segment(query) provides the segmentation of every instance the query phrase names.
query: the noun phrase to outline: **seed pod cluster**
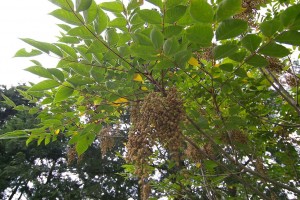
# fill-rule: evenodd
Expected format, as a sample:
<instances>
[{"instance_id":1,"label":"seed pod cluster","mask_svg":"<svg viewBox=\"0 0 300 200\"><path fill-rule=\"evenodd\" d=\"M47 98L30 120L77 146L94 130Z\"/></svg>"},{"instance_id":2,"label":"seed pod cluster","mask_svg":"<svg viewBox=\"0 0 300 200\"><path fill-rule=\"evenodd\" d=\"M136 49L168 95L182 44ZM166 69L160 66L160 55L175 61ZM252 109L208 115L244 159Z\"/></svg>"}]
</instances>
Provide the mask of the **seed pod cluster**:
<instances>
[{"instance_id":1,"label":"seed pod cluster","mask_svg":"<svg viewBox=\"0 0 300 200\"><path fill-rule=\"evenodd\" d=\"M76 151L75 146L72 146L68 148L67 151L67 163L68 165L72 165L77 158L77 154Z\"/></svg>"},{"instance_id":2,"label":"seed pod cluster","mask_svg":"<svg viewBox=\"0 0 300 200\"><path fill-rule=\"evenodd\" d=\"M255 163L255 167L257 171L261 174L265 174L266 172L263 164L263 160L261 158L257 158Z\"/></svg>"},{"instance_id":3,"label":"seed pod cluster","mask_svg":"<svg viewBox=\"0 0 300 200\"><path fill-rule=\"evenodd\" d=\"M291 87L295 87L299 85L299 81L294 75L290 74L286 74L284 77L286 83Z\"/></svg>"},{"instance_id":4,"label":"seed pod cluster","mask_svg":"<svg viewBox=\"0 0 300 200\"><path fill-rule=\"evenodd\" d=\"M100 148L102 155L103 158L109 150L110 151L113 148L115 144L115 140L113 135L116 131L110 126L103 128L97 136L97 137L100 142Z\"/></svg>"},{"instance_id":5,"label":"seed pod cluster","mask_svg":"<svg viewBox=\"0 0 300 200\"><path fill-rule=\"evenodd\" d=\"M248 140L247 136L240 130L233 130L231 131L227 133L227 132L222 134L222 138L220 139L222 139L224 143L230 144L232 142L234 143L247 144Z\"/></svg>"},{"instance_id":6,"label":"seed pod cluster","mask_svg":"<svg viewBox=\"0 0 300 200\"><path fill-rule=\"evenodd\" d=\"M206 158L206 155L202 154L204 153L202 152L189 143L187 143L187 146L185 150L185 154L188 159L189 159L193 162L200 162L201 160ZM204 148L203 151L205 152Z\"/></svg>"},{"instance_id":7,"label":"seed pod cluster","mask_svg":"<svg viewBox=\"0 0 300 200\"><path fill-rule=\"evenodd\" d=\"M268 64L267 68L273 72L277 73L281 73L284 67L284 66L281 61L277 58L276 58L271 57L267 58L269 64Z\"/></svg>"},{"instance_id":8,"label":"seed pod cluster","mask_svg":"<svg viewBox=\"0 0 300 200\"><path fill-rule=\"evenodd\" d=\"M177 163L179 163L181 154L180 152L183 145L183 141L179 124L184 118L183 104L175 88L170 88L164 96L158 92L153 92L149 94L144 98L143 102L133 105L131 111L131 117L132 127L129 133L128 141L126 147L128 151L126 161L134 164L136 169L135 173L143 180L149 176L150 171L147 167L151 162L150 158L153 153L153 148L159 146L165 148L168 153L169 158L173 160Z\"/></svg>"},{"instance_id":9,"label":"seed pod cluster","mask_svg":"<svg viewBox=\"0 0 300 200\"><path fill-rule=\"evenodd\" d=\"M266 3L266 0L243 0L242 3L242 8L244 8L244 11L234 16L234 18L239 19L241 19L248 22L252 27L256 27L256 24L254 20L254 15L256 14L258 6L264 3Z\"/></svg>"}]
</instances>

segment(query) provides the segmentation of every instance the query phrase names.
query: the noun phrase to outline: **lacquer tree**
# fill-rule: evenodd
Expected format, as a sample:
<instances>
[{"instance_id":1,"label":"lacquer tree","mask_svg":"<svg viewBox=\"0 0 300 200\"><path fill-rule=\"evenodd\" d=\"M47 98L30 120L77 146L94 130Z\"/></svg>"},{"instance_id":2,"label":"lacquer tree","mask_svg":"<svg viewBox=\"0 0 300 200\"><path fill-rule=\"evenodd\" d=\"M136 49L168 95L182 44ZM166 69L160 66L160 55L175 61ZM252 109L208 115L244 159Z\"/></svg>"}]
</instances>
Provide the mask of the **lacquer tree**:
<instances>
[{"instance_id":1,"label":"lacquer tree","mask_svg":"<svg viewBox=\"0 0 300 200\"><path fill-rule=\"evenodd\" d=\"M126 154L118 154L127 161L122 174L132 179L138 178L140 186L140 199L156 199L162 196L166 196L172 199L219 199L223 197L227 199L276 199L294 197L300 195L299 176L299 117L300 113L299 100L299 69L293 62L298 56L298 47L300 43L300 5L298 1L252 0L156 0L123 2L119 0L99 3L92 0L49 0L60 8L49 13L64 23L57 25L62 29L57 43L48 43L26 38L22 40L35 48L29 53L22 49L15 56L35 56L41 54L49 54L58 58L58 65L50 68L43 67L38 61L33 60L33 65L26 70L46 79L33 85L24 93L24 97L38 103L41 109L37 111L41 123L33 129L7 133L2 138L14 136L28 136L27 142L43 141L47 144L56 139L58 134L63 134L70 138L69 145L75 148L79 156L84 153L96 138L107 151L111 149L116 138L123 139L126 144ZM128 128L129 132L125 136L118 133ZM130 121L126 120L125 116L130 116Z\"/></svg>"}]
</instances>

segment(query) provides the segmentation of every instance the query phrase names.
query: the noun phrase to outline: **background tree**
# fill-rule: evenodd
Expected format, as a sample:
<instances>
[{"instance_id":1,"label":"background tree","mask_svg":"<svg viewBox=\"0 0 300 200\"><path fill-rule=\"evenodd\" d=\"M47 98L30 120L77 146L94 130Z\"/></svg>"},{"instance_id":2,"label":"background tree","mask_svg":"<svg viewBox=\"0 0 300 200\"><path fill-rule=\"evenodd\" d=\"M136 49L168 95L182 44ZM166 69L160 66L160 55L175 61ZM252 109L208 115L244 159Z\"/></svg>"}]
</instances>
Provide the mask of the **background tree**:
<instances>
[{"instance_id":1,"label":"background tree","mask_svg":"<svg viewBox=\"0 0 300 200\"><path fill-rule=\"evenodd\" d=\"M127 181L118 174L124 161L113 154L109 152L106 157L102 157L99 142L94 142L93 147L88 150L85 155L78 159L72 148L67 148L67 143L66 138L62 135L58 135L57 140L50 145L46 146L41 144L30 143L26 148L24 140L14 140L12 139L0 141L0 194L1 199L19 199L23 198L32 199L40 199L44 198L51 199L72 199L76 198L85 199L122 199L137 196L137 190L135 181ZM33 128L40 122L36 115L29 114L31 110L36 109L35 105L24 99L17 90L23 91L25 86L12 87L8 89L3 85L1 88L1 94L10 99L15 103L16 110L5 104L0 101L1 115L1 122L0 135L4 133L20 129L29 129ZM122 144L118 144L115 148L124 148ZM21 108L26 109L21 111Z\"/></svg>"},{"instance_id":2,"label":"background tree","mask_svg":"<svg viewBox=\"0 0 300 200\"><path fill-rule=\"evenodd\" d=\"M298 1L230 0L207 1L203 0L147 0L153 7L144 9L141 5L143 1L132 0L126 5L119 0L97 4L94 0L84 1L50 0L59 7L50 14L66 23L59 25L62 31L57 43L48 43L26 38L21 40L36 48L32 52L18 51L15 56L33 56L43 53L58 56L59 62L55 68L46 68L36 61L27 70L46 79L31 86L23 95L37 103L41 109L38 113L41 122L36 129L17 131L5 134L1 138L29 135L27 142L45 140L46 144L55 139L57 131L70 138L69 145L73 145L80 157L99 135L102 146L126 127L130 127L126 144L126 155L119 151L119 155L124 156L128 164L124 166L129 178L138 177L141 190L140 194L142 199L155 198L165 196L176 199L189 199L246 198L276 199L299 195L299 117L300 113L299 100L299 73L294 69L291 54L298 56L297 50L300 39L299 27L300 19L300 5ZM125 122L120 118L124 114L130 114L130 122ZM258 12L262 6L269 8L264 13ZM283 78L284 74L289 74L289 78Z\"/></svg>"}]
</instances>

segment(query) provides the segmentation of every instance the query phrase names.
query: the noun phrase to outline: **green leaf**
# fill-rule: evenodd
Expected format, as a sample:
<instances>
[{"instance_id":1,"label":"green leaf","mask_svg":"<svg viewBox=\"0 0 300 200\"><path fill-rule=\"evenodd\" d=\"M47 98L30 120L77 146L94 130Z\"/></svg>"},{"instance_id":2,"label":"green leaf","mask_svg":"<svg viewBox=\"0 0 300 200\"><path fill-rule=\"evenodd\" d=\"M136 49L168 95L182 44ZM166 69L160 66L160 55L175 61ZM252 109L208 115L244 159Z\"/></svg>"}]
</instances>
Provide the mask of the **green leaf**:
<instances>
[{"instance_id":1,"label":"green leaf","mask_svg":"<svg viewBox=\"0 0 300 200\"><path fill-rule=\"evenodd\" d=\"M182 28L184 27L175 25L173 26L166 26L163 33L166 38L168 38L179 35L182 31L184 29Z\"/></svg>"},{"instance_id":2,"label":"green leaf","mask_svg":"<svg viewBox=\"0 0 300 200\"><path fill-rule=\"evenodd\" d=\"M177 52L174 56L175 61L178 66L185 66L185 65L189 60L192 56L192 55L191 51L187 50L184 50Z\"/></svg>"},{"instance_id":3,"label":"green leaf","mask_svg":"<svg viewBox=\"0 0 300 200\"><path fill-rule=\"evenodd\" d=\"M255 55L251 56L249 59L248 58L245 62L250 65L256 67L264 67L268 65L268 61L263 57L259 55Z\"/></svg>"},{"instance_id":4,"label":"green leaf","mask_svg":"<svg viewBox=\"0 0 300 200\"><path fill-rule=\"evenodd\" d=\"M127 29L126 27L127 23L126 19L123 17L118 17L114 19L108 23L108 26L121 29L121 30L126 29Z\"/></svg>"},{"instance_id":5,"label":"green leaf","mask_svg":"<svg viewBox=\"0 0 300 200\"><path fill-rule=\"evenodd\" d=\"M161 31L156 28L153 28L151 31L150 36L151 42L152 40L153 46L157 49L161 49L161 48L163 45L164 41L164 37Z\"/></svg>"},{"instance_id":6,"label":"green leaf","mask_svg":"<svg viewBox=\"0 0 300 200\"><path fill-rule=\"evenodd\" d=\"M130 46L131 51L136 55L142 58L146 59L150 59L154 57L157 53L155 49L153 49L155 48L151 46L147 46L134 44Z\"/></svg>"},{"instance_id":7,"label":"green leaf","mask_svg":"<svg viewBox=\"0 0 300 200\"><path fill-rule=\"evenodd\" d=\"M75 87L85 85L93 84L96 82L90 78L84 77L80 75L76 74L75 75L67 79L67 82L71 84Z\"/></svg>"},{"instance_id":8,"label":"green leaf","mask_svg":"<svg viewBox=\"0 0 300 200\"><path fill-rule=\"evenodd\" d=\"M165 5L167 9L171 8L175 6L177 6L181 4L186 4L187 2L187 0L165 0Z\"/></svg>"},{"instance_id":9,"label":"green leaf","mask_svg":"<svg viewBox=\"0 0 300 200\"><path fill-rule=\"evenodd\" d=\"M277 44L273 42L271 43L270 43L260 49L259 52L260 53L268 56L279 57L279 58L284 57L290 54L290 51L285 47L281 45Z\"/></svg>"},{"instance_id":10,"label":"green leaf","mask_svg":"<svg viewBox=\"0 0 300 200\"><path fill-rule=\"evenodd\" d=\"M139 44L142 45L147 45L152 46L153 44L151 40L148 35L147 35L140 33L134 33L133 35L132 33L132 38L134 42Z\"/></svg>"},{"instance_id":11,"label":"green leaf","mask_svg":"<svg viewBox=\"0 0 300 200\"><path fill-rule=\"evenodd\" d=\"M101 42L97 40L95 40L89 47L86 53L103 53L107 52L108 49Z\"/></svg>"},{"instance_id":12,"label":"green leaf","mask_svg":"<svg viewBox=\"0 0 300 200\"><path fill-rule=\"evenodd\" d=\"M165 22L169 23L173 23L177 21L185 14L187 7L182 5L178 5L180 6L176 6L167 10L165 14Z\"/></svg>"},{"instance_id":13,"label":"green leaf","mask_svg":"<svg viewBox=\"0 0 300 200\"><path fill-rule=\"evenodd\" d=\"M51 89L59 86L60 84L60 83L54 80L45 80L43 81L42 81L32 86L29 90L30 91L42 91Z\"/></svg>"},{"instance_id":14,"label":"green leaf","mask_svg":"<svg viewBox=\"0 0 300 200\"><path fill-rule=\"evenodd\" d=\"M50 74L49 71L47 69L41 66L32 66L25 69L25 71L27 71L42 77L46 78L53 79L51 72Z\"/></svg>"},{"instance_id":15,"label":"green leaf","mask_svg":"<svg viewBox=\"0 0 300 200\"><path fill-rule=\"evenodd\" d=\"M91 73L91 75L95 80L96 82L100 83L104 81L105 79L105 74L106 76L105 70L106 72L105 68L95 67L93 67L90 73Z\"/></svg>"},{"instance_id":16,"label":"green leaf","mask_svg":"<svg viewBox=\"0 0 300 200\"><path fill-rule=\"evenodd\" d=\"M102 9L112 12L121 13L123 10L123 5L122 3L118 1L113 1L115 2L104 2L99 5Z\"/></svg>"},{"instance_id":17,"label":"green leaf","mask_svg":"<svg viewBox=\"0 0 300 200\"><path fill-rule=\"evenodd\" d=\"M213 30L210 24L199 24L197 25L193 25L186 29L186 33L187 39L191 41L192 43L196 43L200 45L202 47L209 47L213 38L214 34L213 35Z\"/></svg>"},{"instance_id":18,"label":"green leaf","mask_svg":"<svg viewBox=\"0 0 300 200\"><path fill-rule=\"evenodd\" d=\"M221 59L229 56L233 54L238 50L238 46L234 44L224 44L226 45L222 45L216 46L213 50L213 54L215 59Z\"/></svg>"},{"instance_id":19,"label":"green leaf","mask_svg":"<svg viewBox=\"0 0 300 200\"><path fill-rule=\"evenodd\" d=\"M39 138L37 142L38 147L44 139L45 138L45 134L41 134L40 133Z\"/></svg>"},{"instance_id":20,"label":"green leaf","mask_svg":"<svg viewBox=\"0 0 300 200\"><path fill-rule=\"evenodd\" d=\"M101 128L102 127L95 124L88 124L85 129L81 132L78 139L77 140L76 146L76 150L79 156L87 150L90 145L94 142L96 135L100 130Z\"/></svg>"},{"instance_id":21,"label":"green leaf","mask_svg":"<svg viewBox=\"0 0 300 200\"><path fill-rule=\"evenodd\" d=\"M45 138L45 140L44 144L46 145L50 143L52 135L48 134L47 134Z\"/></svg>"},{"instance_id":22,"label":"green leaf","mask_svg":"<svg viewBox=\"0 0 300 200\"><path fill-rule=\"evenodd\" d=\"M296 18L299 16L300 12L300 4L296 4L296 5L291 6L287 8L281 13L280 18L281 21L284 26L287 27L293 24Z\"/></svg>"},{"instance_id":23,"label":"green leaf","mask_svg":"<svg viewBox=\"0 0 300 200\"><path fill-rule=\"evenodd\" d=\"M232 16L238 13L242 10L241 6L242 4L242 0L224 0L218 5L216 13L216 18L219 22Z\"/></svg>"},{"instance_id":24,"label":"green leaf","mask_svg":"<svg viewBox=\"0 0 300 200\"><path fill-rule=\"evenodd\" d=\"M220 69L228 72L232 72L233 71L233 67L234 67L232 63L224 63L226 64L221 64L219 67Z\"/></svg>"},{"instance_id":25,"label":"green leaf","mask_svg":"<svg viewBox=\"0 0 300 200\"><path fill-rule=\"evenodd\" d=\"M291 24L288 28L291 30L300 30L300 13L296 18L292 25Z\"/></svg>"},{"instance_id":26,"label":"green leaf","mask_svg":"<svg viewBox=\"0 0 300 200\"><path fill-rule=\"evenodd\" d=\"M207 23L212 23L213 21L214 16L214 12L212 6L206 1L208 0L191 0L190 11L191 16L196 20L200 22Z\"/></svg>"},{"instance_id":27,"label":"green leaf","mask_svg":"<svg viewBox=\"0 0 300 200\"><path fill-rule=\"evenodd\" d=\"M115 29L111 28L110 28L106 30L105 34L107 41L109 45L109 46L113 46L117 44L119 39L119 37Z\"/></svg>"},{"instance_id":28,"label":"green leaf","mask_svg":"<svg viewBox=\"0 0 300 200\"><path fill-rule=\"evenodd\" d=\"M95 24L94 22L95 30L96 30L97 34L100 34L106 29L109 19L106 13L99 7L98 8L98 17L96 19Z\"/></svg>"},{"instance_id":29,"label":"green leaf","mask_svg":"<svg viewBox=\"0 0 300 200\"><path fill-rule=\"evenodd\" d=\"M82 25L82 24L84 21L81 15L77 14L76 15L72 12L67 11L62 9L58 9L53 11L49 14L67 23L74 25Z\"/></svg>"},{"instance_id":30,"label":"green leaf","mask_svg":"<svg viewBox=\"0 0 300 200\"><path fill-rule=\"evenodd\" d=\"M92 1L92 3L89 7L88 9L83 12L84 18L86 23L89 24L93 22L97 17L98 13L98 7L96 3L94 2L96 1Z\"/></svg>"},{"instance_id":31,"label":"green leaf","mask_svg":"<svg viewBox=\"0 0 300 200\"><path fill-rule=\"evenodd\" d=\"M164 54L168 55L172 55L178 51L179 45L179 44L176 38L174 37L172 38L170 38L165 41L163 45L163 48Z\"/></svg>"},{"instance_id":32,"label":"green leaf","mask_svg":"<svg viewBox=\"0 0 300 200\"><path fill-rule=\"evenodd\" d=\"M38 50L34 49L29 52L26 51L25 48L21 48L23 49L18 50L14 56L15 57L31 57L36 56L42 54L42 52Z\"/></svg>"},{"instance_id":33,"label":"green leaf","mask_svg":"<svg viewBox=\"0 0 300 200\"><path fill-rule=\"evenodd\" d=\"M76 11L78 12L87 10L91 5L93 1L94 0L76 0Z\"/></svg>"},{"instance_id":34,"label":"green leaf","mask_svg":"<svg viewBox=\"0 0 300 200\"><path fill-rule=\"evenodd\" d=\"M80 41L77 37L67 36L62 36L64 37L60 37L58 41L63 43L72 44L76 44L80 43Z\"/></svg>"},{"instance_id":35,"label":"green leaf","mask_svg":"<svg viewBox=\"0 0 300 200\"><path fill-rule=\"evenodd\" d=\"M67 31L71 29L71 26L64 24L57 24L57 26L58 26L65 31Z\"/></svg>"},{"instance_id":36,"label":"green leaf","mask_svg":"<svg viewBox=\"0 0 300 200\"><path fill-rule=\"evenodd\" d=\"M5 101L2 101L9 106L14 107L16 107L16 104L9 98L3 94L0 95L4 98Z\"/></svg>"},{"instance_id":37,"label":"green leaf","mask_svg":"<svg viewBox=\"0 0 300 200\"><path fill-rule=\"evenodd\" d=\"M74 10L74 5L72 1L73 0L49 0L50 2L68 11L70 11Z\"/></svg>"},{"instance_id":38,"label":"green leaf","mask_svg":"<svg viewBox=\"0 0 300 200\"><path fill-rule=\"evenodd\" d=\"M286 31L284 32L283 32L275 38L276 41L282 43L298 46L300 46L300 32L296 31Z\"/></svg>"},{"instance_id":39,"label":"green leaf","mask_svg":"<svg viewBox=\"0 0 300 200\"><path fill-rule=\"evenodd\" d=\"M63 56L61 52L55 45L48 43L44 42L40 42L32 39L26 38L21 38L21 40L30 45L48 54L51 52L61 57Z\"/></svg>"},{"instance_id":40,"label":"green leaf","mask_svg":"<svg viewBox=\"0 0 300 200\"><path fill-rule=\"evenodd\" d=\"M241 41L242 45L247 49L252 52L254 52L259 46L262 41L262 38L254 34L249 34L245 36Z\"/></svg>"},{"instance_id":41,"label":"green leaf","mask_svg":"<svg viewBox=\"0 0 300 200\"><path fill-rule=\"evenodd\" d=\"M141 19L142 19L146 22L152 24L161 24L161 21L162 17L160 15L157 11L153 10L143 9L145 10L139 10L138 13Z\"/></svg>"},{"instance_id":42,"label":"green leaf","mask_svg":"<svg viewBox=\"0 0 300 200\"><path fill-rule=\"evenodd\" d=\"M61 85L58 89L56 93L54 98L54 102L58 102L62 101L66 99L72 95L74 91L74 88L65 86L63 85Z\"/></svg>"},{"instance_id":43,"label":"green leaf","mask_svg":"<svg viewBox=\"0 0 300 200\"><path fill-rule=\"evenodd\" d=\"M92 68L91 66L82 64L80 63L73 63L68 66L75 71L77 73L81 75L86 77L90 77L90 72Z\"/></svg>"},{"instance_id":44,"label":"green leaf","mask_svg":"<svg viewBox=\"0 0 300 200\"><path fill-rule=\"evenodd\" d=\"M62 82L64 81L64 76L63 71L62 73L59 69L53 68L49 68L47 69L54 77L58 78L56 79Z\"/></svg>"},{"instance_id":45,"label":"green leaf","mask_svg":"<svg viewBox=\"0 0 300 200\"><path fill-rule=\"evenodd\" d=\"M216 31L216 39L218 40L222 40L226 39L233 38L240 35L241 34L246 31L248 27L247 22L243 21L245 20L237 19L228 19L221 22Z\"/></svg>"},{"instance_id":46,"label":"green leaf","mask_svg":"<svg viewBox=\"0 0 300 200\"><path fill-rule=\"evenodd\" d=\"M73 29L69 30L67 34L71 36L81 37L83 39L93 39L94 37L92 33L84 26L78 26L80 27L71 28Z\"/></svg>"},{"instance_id":47,"label":"green leaf","mask_svg":"<svg viewBox=\"0 0 300 200\"><path fill-rule=\"evenodd\" d=\"M265 36L270 37L274 35L280 28L281 25L279 20L274 19L274 20L265 21L260 24L260 29Z\"/></svg>"},{"instance_id":48,"label":"green leaf","mask_svg":"<svg viewBox=\"0 0 300 200\"><path fill-rule=\"evenodd\" d=\"M242 51L237 52L229 56L229 58L233 60L238 62L242 62L246 56L247 53L246 50L242 50Z\"/></svg>"},{"instance_id":49,"label":"green leaf","mask_svg":"<svg viewBox=\"0 0 300 200\"><path fill-rule=\"evenodd\" d=\"M56 47L57 46L70 56L75 59L77 60L77 55L75 50L71 47L67 45L58 43L55 43Z\"/></svg>"},{"instance_id":50,"label":"green leaf","mask_svg":"<svg viewBox=\"0 0 300 200\"><path fill-rule=\"evenodd\" d=\"M164 7L163 6L162 0L145 0L148 2L160 8Z\"/></svg>"},{"instance_id":51,"label":"green leaf","mask_svg":"<svg viewBox=\"0 0 300 200\"><path fill-rule=\"evenodd\" d=\"M23 130L14 130L16 131L9 132L2 134L0 134L0 140L7 139L15 139L24 138L28 138L28 136L29 136L27 132Z\"/></svg>"}]
</instances>

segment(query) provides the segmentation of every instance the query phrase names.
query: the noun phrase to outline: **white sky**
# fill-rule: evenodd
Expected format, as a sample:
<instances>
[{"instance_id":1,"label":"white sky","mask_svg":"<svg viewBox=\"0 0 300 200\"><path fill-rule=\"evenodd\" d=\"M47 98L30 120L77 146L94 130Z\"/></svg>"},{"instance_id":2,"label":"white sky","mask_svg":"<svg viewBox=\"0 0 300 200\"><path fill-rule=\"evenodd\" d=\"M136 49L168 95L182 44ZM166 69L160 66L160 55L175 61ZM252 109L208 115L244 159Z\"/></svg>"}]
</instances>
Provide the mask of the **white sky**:
<instances>
[{"instance_id":1,"label":"white sky","mask_svg":"<svg viewBox=\"0 0 300 200\"><path fill-rule=\"evenodd\" d=\"M60 22L48 14L52 11L58 8L47 0L8 0L6 1L1 1L0 12L0 85L16 85L19 83L26 83L30 81L36 82L40 79L37 76L23 70L21 70L33 65L29 60L34 59L38 60L46 67L54 67L56 60L48 56L40 56L28 58L13 58L14 54L20 49L25 48L31 51L31 47L18 38L31 38L37 40L48 42L55 42L56 40L55 36L59 35L59 29L56 24Z\"/></svg>"}]
</instances>

